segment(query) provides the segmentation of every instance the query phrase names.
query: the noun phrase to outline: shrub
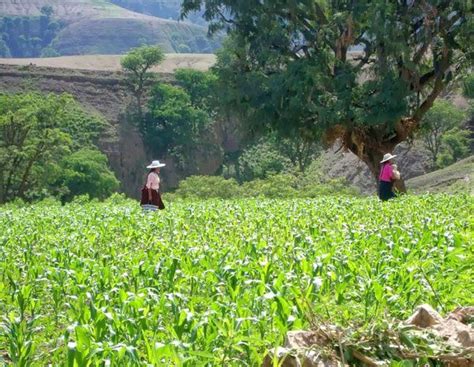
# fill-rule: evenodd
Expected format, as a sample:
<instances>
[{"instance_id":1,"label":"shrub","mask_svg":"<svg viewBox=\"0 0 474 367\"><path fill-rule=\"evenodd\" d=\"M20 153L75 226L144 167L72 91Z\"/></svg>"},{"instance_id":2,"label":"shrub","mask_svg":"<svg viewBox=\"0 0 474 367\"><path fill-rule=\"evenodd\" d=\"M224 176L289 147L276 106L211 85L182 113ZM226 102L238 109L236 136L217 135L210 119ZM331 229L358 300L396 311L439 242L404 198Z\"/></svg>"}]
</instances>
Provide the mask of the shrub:
<instances>
[{"instance_id":1,"label":"shrub","mask_svg":"<svg viewBox=\"0 0 474 367\"><path fill-rule=\"evenodd\" d=\"M264 196L270 198L288 198L295 197L299 194L296 189L297 181L297 177L290 174L276 174L268 176L266 179L258 179L246 182L241 186L242 190L242 195L248 197L253 197Z\"/></svg>"},{"instance_id":2,"label":"shrub","mask_svg":"<svg viewBox=\"0 0 474 367\"><path fill-rule=\"evenodd\" d=\"M218 176L191 176L180 182L178 189L176 191L176 195L186 198L192 197L203 198L221 198L226 199L236 197L240 194L240 187L234 179L228 179Z\"/></svg>"}]
</instances>

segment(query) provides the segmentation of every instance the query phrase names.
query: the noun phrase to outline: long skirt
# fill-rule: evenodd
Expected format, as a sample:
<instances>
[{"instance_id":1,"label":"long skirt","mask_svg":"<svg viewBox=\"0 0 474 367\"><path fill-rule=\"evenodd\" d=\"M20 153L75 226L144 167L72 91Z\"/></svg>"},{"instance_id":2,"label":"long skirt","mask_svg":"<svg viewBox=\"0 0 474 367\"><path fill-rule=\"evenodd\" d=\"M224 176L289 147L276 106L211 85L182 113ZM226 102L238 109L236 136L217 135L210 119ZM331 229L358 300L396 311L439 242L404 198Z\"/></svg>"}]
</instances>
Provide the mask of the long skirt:
<instances>
[{"instance_id":1,"label":"long skirt","mask_svg":"<svg viewBox=\"0 0 474 367\"><path fill-rule=\"evenodd\" d=\"M395 195L393 191L393 182L381 181L379 181L379 198L383 201L385 201L395 197Z\"/></svg>"},{"instance_id":2,"label":"long skirt","mask_svg":"<svg viewBox=\"0 0 474 367\"><path fill-rule=\"evenodd\" d=\"M165 208L164 204L162 200L161 195L157 190L151 190L151 200L149 200L149 193L147 188L143 187L141 191L141 198L140 203L144 210L155 210L159 209L161 210Z\"/></svg>"}]
</instances>

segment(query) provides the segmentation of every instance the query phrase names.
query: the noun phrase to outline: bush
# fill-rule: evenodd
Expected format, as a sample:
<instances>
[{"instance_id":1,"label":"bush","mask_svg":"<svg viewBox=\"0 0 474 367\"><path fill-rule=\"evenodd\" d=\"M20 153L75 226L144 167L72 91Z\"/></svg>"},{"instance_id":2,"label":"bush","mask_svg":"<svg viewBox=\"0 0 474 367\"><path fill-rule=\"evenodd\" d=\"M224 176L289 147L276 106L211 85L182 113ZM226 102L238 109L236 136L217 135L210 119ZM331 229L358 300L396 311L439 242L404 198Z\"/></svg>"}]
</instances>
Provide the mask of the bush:
<instances>
[{"instance_id":1,"label":"bush","mask_svg":"<svg viewBox=\"0 0 474 367\"><path fill-rule=\"evenodd\" d=\"M239 196L240 190L238 183L233 179L228 179L218 176L190 176L179 183L179 187L176 191L176 195L185 198L220 198L227 199Z\"/></svg>"},{"instance_id":2,"label":"bush","mask_svg":"<svg viewBox=\"0 0 474 367\"><path fill-rule=\"evenodd\" d=\"M298 193L296 189L297 181L297 177L290 174L276 174L269 176L265 179L258 179L242 184L242 195L248 197L253 197L264 196L270 198L290 198L298 196Z\"/></svg>"},{"instance_id":3,"label":"bush","mask_svg":"<svg viewBox=\"0 0 474 367\"><path fill-rule=\"evenodd\" d=\"M322 162L318 159L313 161L304 174L299 177L298 184L298 190L301 197L311 197L311 198L323 195L347 195L352 196L360 194L359 190L353 186L344 178L334 178L332 179L325 176L322 172Z\"/></svg>"},{"instance_id":4,"label":"bush","mask_svg":"<svg viewBox=\"0 0 474 367\"><path fill-rule=\"evenodd\" d=\"M77 196L86 194L92 198L105 199L118 189L119 183L114 174L109 169L107 165L107 157L97 150L91 149L82 149L72 154L65 159L62 164L62 171L58 180L68 193L62 195L62 201L69 201Z\"/></svg>"},{"instance_id":5,"label":"bush","mask_svg":"<svg viewBox=\"0 0 474 367\"><path fill-rule=\"evenodd\" d=\"M241 186L233 179L228 179L218 176L192 176L180 182L178 189L173 193L168 193L164 194L164 200L169 201L175 201L186 198L215 198L228 199L242 197L292 198L300 197L307 198L312 198L325 195L344 195L355 196L360 194L357 189L352 186L344 178L327 180L323 181L318 175L317 170L313 168L308 174L302 175L296 175L287 173L273 174L264 179L257 179L245 182Z\"/></svg>"},{"instance_id":6,"label":"bush","mask_svg":"<svg viewBox=\"0 0 474 367\"><path fill-rule=\"evenodd\" d=\"M280 154L273 145L268 142L263 141L252 146L244 151L242 155L239 157L240 177L243 181L249 181L257 179L264 179L272 175L277 174L292 166L291 162Z\"/></svg>"},{"instance_id":7,"label":"bush","mask_svg":"<svg viewBox=\"0 0 474 367\"><path fill-rule=\"evenodd\" d=\"M324 182L314 182L305 184L304 186L300 186L298 192L299 190L300 197L308 197L312 198L320 196L335 195L339 195L356 196L361 194L355 187L351 186L347 180L343 178L338 178L336 179L331 179Z\"/></svg>"}]
</instances>

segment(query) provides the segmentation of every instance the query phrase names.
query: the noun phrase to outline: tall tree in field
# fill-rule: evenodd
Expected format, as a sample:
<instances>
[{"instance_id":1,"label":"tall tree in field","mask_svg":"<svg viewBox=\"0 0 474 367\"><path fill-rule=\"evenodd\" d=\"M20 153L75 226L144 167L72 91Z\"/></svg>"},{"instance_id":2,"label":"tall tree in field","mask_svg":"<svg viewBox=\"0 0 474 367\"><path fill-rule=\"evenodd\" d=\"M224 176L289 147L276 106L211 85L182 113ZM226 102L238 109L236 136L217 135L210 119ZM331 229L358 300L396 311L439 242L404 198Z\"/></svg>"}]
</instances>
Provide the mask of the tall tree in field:
<instances>
[{"instance_id":1,"label":"tall tree in field","mask_svg":"<svg viewBox=\"0 0 474 367\"><path fill-rule=\"evenodd\" d=\"M329 143L340 139L343 145L366 163L374 175L378 174L380 161L384 153L392 151L396 145L408 138L419 128L423 117L446 86L460 70L472 64L473 44L470 40L473 25L471 0L271 0L251 2L236 0L183 0L183 16L194 10L204 10L204 16L210 23L210 32L225 29L231 36L231 49L221 55L217 68L225 83L232 87L234 103L242 105L257 122L285 131L292 130L308 138L316 137L321 133Z\"/></svg>"},{"instance_id":2,"label":"tall tree in field","mask_svg":"<svg viewBox=\"0 0 474 367\"><path fill-rule=\"evenodd\" d=\"M161 63L164 59L165 55L159 46L142 46L132 50L121 59L121 65L123 69L128 75L129 84L136 99L138 117L141 123L143 118L142 105L142 101L145 85L150 80L153 78L153 74L149 72L150 68Z\"/></svg>"}]
</instances>

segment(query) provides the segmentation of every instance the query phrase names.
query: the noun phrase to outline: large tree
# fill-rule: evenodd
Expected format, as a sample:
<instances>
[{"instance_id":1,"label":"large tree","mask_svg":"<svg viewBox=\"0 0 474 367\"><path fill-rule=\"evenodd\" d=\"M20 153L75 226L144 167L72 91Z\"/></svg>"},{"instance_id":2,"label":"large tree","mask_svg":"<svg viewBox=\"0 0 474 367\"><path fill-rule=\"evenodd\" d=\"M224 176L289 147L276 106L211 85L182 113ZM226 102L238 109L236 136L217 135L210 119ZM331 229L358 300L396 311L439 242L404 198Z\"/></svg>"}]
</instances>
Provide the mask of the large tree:
<instances>
[{"instance_id":1,"label":"large tree","mask_svg":"<svg viewBox=\"0 0 474 367\"><path fill-rule=\"evenodd\" d=\"M234 104L242 104L259 125L267 125L285 131L294 131L309 139L315 139L321 134L329 143L340 139L343 145L362 159L376 176L379 170L379 162L384 153L392 151L396 145L408 138L419 128L423 117L446 86L461 69L472 64L472 2L468 0L275 0L253 2L234 0L183 0L183 16L194 10L204 10L204 16L210 23L210 31L225 29L231 36L231 50L221 54L217 68L224 81L233 90Z\"/></svg>"}]
</instances>

